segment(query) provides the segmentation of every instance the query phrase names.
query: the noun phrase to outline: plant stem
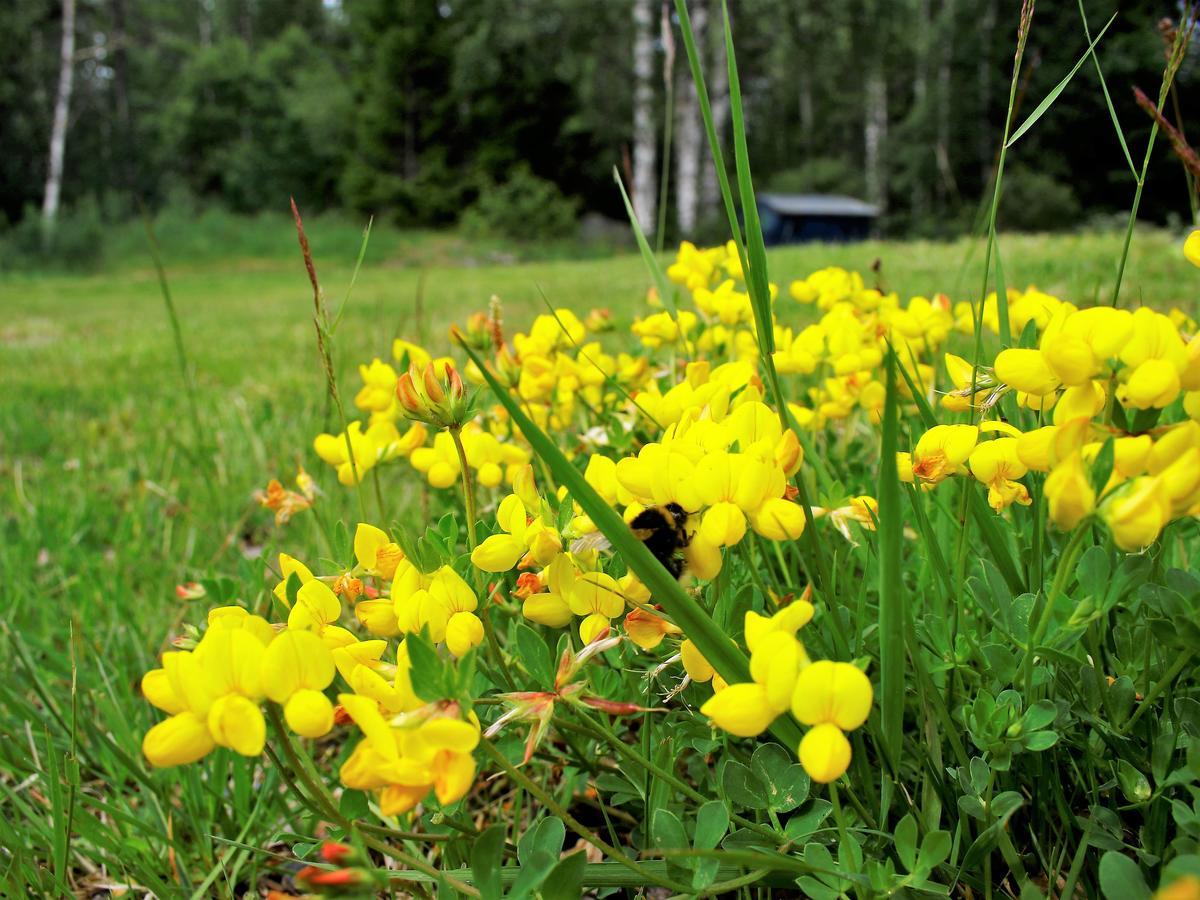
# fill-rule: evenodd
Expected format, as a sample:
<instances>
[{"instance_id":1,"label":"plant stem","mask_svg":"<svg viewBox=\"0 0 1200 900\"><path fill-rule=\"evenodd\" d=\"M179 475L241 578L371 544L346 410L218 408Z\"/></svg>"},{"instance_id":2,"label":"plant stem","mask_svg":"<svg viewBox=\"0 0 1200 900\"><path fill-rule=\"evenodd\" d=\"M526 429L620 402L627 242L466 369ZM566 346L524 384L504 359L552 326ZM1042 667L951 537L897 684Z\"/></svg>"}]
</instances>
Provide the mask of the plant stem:
<instances>
[{"instance_id":1,"label":"plant stem","mask_svg":"<svg viewBox=\"0 0 1200 900\"><path fill-rule=\"evenodd\" d=\"M1054 605L1060 593L1064 591L1068 579L1072 573L1084 541L1090 530L1090 520L1085 518L1075 529L1059 561L1054 580L1027 646L1023 662L1023 683L1025 693L1028 699L1032 688L1033 670L1033 660L1036 648L1043 640L1053 612Z\"/></svg>"},{"instance_id":2,"label":"plant stem","mask_svg":"<svg viewBox=\"0 0 1200 900\"><path fill-rule=\"evenodd\" d=\"M290 767L310 795L307 800L314 810L349 832L357 832L364 843L381 853L391 857L418 871L437 879L444 879L454 889L473 897L480 897L480 892L474 888L441 872L426 861L389 845L365 832L356 822L346 818L338 809L336 802L329 790L311 770L311 762L299 754L282 719L278 706L269 703L268 714Z\"/></svg>"},{"instance_id":3,"label":"plant stem","mask_svg":"<svg viewBox=\"0 0 1200 900\"><path fill-rule=\"evenodd\" d=\"M483 738L479 746L514 780L580 837L594 846L610 858L636 874L643 879L643 884L655 884L681 894L692 893L690 885L684 885L665 876L658 876L628 857L622 850L609 844L577 820L544 789L513 765L488 739Z\"/></svg>"},{"instance_id":4,"label":"plant stem","mask_svg":"<svg viewBox=\"0 0 1200 900\"><path fill-rule=\"evenodd\" d=\"M709 799L672 773L654 763L631 744L620 740L606 725L594 719L578 707L573 707L576 713L588 727L583 730L591 732L592 737L605 742L618 752L675 788L694 802L701 804ZM781 841L786 839L782 837L781 829L772 829L733 813L731 818L739 824L773 840Z\"/></svg>"},{"instance_id":5,"label":"plant stem","mask_svg":"<svg viewBox=\"0 0 1200 900\"><path fill-rule=\"evenodd\" d=\"M473 552L477 546L475 533L476 511L476 500L474 492L474 484L472 480L465 450L461 440L461 427L452 426L447 429L455 446L460 464L462 485L463 485L466 525L469 549Z\"/></svg>"},{"instance_id":6,"label":"plant stem","mask_svg":"<svg viewBox=\"0 0 1200 900\"><path fill-rule=\"evenodd\" d=\"M1117 732L1121 734L1127 733L1149 707L1170 685L1192 658L1194 651L1189 648L1184 648L1179 653L1169 669L1155 684L1152 690L1148 693L1132 716L1123 726L1118 728Z\"/></svg>"},{"instance_id":7,"label":"plant stem","mask_svg":"<svg viewBox=\"0 0 1200 900\"><path fill-rule=\"evenodd\" d=\"M469 549L473 552L477 546L476 530L477 507L473 481L461 437L461 427L450 426L447 430L456 449L460 465L463 490L466 521L466 530ZM503 678L509 690L516 690L516 686L497 638L491 619L487 595L484 595L479 618L483 625L486 639L497 661ZM484 594L479 572L473 565L472 569L477 594Z\"/></svg>"}]
</instances>

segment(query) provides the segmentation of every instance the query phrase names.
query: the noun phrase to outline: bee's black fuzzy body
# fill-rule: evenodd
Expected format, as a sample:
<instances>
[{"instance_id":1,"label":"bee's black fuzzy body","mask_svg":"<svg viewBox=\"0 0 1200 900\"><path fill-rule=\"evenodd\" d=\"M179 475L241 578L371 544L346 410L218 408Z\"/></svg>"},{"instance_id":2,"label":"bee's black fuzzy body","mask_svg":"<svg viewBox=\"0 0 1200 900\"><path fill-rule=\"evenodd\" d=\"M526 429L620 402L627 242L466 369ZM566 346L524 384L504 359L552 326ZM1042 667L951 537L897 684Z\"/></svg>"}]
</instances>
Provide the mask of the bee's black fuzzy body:
<instances>
[{"instance_id":1,"label":"bee's black fuzzy body","mask_svg":"<svg viewBox=\"0 0 1200 900\"><path fill-rule=\"evenodd\" d=\"M667 570L677 579L682 576L686 564L679 552L688 546L690 539L686 527L689 514L678 504L673 502L657 507L650 507L642 511L631 521L630 526L634 533Z\"/></svg>"}]
</instances>

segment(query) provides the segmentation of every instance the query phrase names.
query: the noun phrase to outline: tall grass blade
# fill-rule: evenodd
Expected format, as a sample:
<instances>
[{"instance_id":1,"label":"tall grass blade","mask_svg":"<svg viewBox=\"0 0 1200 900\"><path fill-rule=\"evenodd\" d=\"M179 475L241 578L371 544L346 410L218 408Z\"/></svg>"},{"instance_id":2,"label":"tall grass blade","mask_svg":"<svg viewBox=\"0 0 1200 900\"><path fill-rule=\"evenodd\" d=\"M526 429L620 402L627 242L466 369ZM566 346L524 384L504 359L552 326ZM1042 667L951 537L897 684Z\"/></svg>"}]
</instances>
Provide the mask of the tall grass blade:
<instances>
[{"instance_id":1,"label":"tall grass blade","mask_svg":"<svg viewBox=\"0 0 1200 900\"><path fill-rule=\"evenodd\" d=\"M890 759L893 769L898 771L902 742L902 731L905 696L905 600L900 568L903 522L897 460L899 432L899 417L895 350L889 347L886 365L886 393L882 425L880 468L877 492L878 503L879 593L878 624L880 651L881 713L883 746Z\"/></svg>"},{"instance_id":2,"label":"tall grass blade","mask_svg":"<svg viewBox=\"0 0 1200 900\"><path fill-rule=\"evenodd\" d=\"M639 223L631 201L618 171L614 165L613 176L619 189L642 257L653 279L660 298L673 319L677 319L677 306L673 289L669 284L655 255L651 248Z\"/></svg>"},{"instance_id":3,"label":"tall grass blade","mask_svg":"<svg viewBox=\"0 0 1200 900\"><path fill-rule=\"evenodd\" d=\"M1115 12L1103 28L1090 43L1088 48L1062 80L1054 87L1006 142L1005 147L1010 148L1038 121L1053 104L1088 58L1094 53L1094 49L1117 17Z\"/></svg>"},{"instance_id":4,"label":"tall grass blade","mask_svg":"<svg viewBox=\"0 0 1200 900\"><path fill-rule=\"evenodd\" d=\"M1139 176L1131 155L1101 67L1098 55L1093 50L1090 54L1094 64L1096 72L1112 122L1125 158L1132 174L1135 179ZM1084 8L1083 0L1078 0L1078 5L1086 39L1091 43L1092 39L1089 23Z\"/></svg>"},{"instance_id":5,"label":"tall grass blade","mask_svg":"<svg viewBox=\"0 0 1200 900\"><path fill-rule=\"evenodd\" d=\"M524 412L520 406L495 378L484 361L461 339L459 345L479 369L491 390L530 444L532 449L547 465L560 485L566 488L629 567L650 591L654 599L695 644L711 665L730 683L749 681L748 660L704 610L634 535L620 515L606 503L550 438ZM786 746L796 746L800 737L799 728L789 716L780 716L771 730Z\"/></svg>"},{"instance_id":6,"label":"tall grass blade","mask_svg":"<svg viewBox=\"0 0 1200 900\"><path fill-rule=\"evenodd\" d=\"M758 216L749 162L742 102L728 10L722 3L725 50L729 78L730 114L734 139L735 161L745 230L739 222L719 140L716 134L708 93L687 10L685 0L675 0L684 40L731 231L751 298L760 353L768 384L783 427L795 431L817 476L819 484L828 485L832 478L802 430L795 427L771 354L774 350L774 330L764 241ZM804 541L811 568L817 575L818 589L830 584L824 549L812 516L808 488L801 476L795 479L806 523Z\"/></svg>"}]
</instances>

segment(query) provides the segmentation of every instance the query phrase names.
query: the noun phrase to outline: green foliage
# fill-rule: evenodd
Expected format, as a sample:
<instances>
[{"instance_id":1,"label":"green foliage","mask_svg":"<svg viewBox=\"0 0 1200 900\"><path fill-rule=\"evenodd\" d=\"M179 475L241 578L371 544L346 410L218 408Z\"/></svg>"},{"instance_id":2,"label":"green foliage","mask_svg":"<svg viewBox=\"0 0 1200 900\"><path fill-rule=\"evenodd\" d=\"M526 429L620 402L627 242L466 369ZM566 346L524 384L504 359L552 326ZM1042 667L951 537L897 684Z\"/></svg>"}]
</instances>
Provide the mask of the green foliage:
<instances>
[{"instance_id":1,"label":"green foliage","mask_svg":"<svg viewBox=\"0 0 1200 900\"><path fill-rule=\"evenodd\" d=\"M783 193L826 193L862 196L866 193L862 170L845 157L820 157L808 160L798 166L773 173L766 182L767 191Z\"/></svg>"},{"instance_id":2,"label":"green foliage","mask_svg":"<svg viewBox=\"0 0 1200 900\"><path fill-rule=\"evenodd\" d=\"M1014 165L1005 174L1003 200L999 214L999 225L1007 230L1037 232L1071 229L1079 226L1082 209L1070 182L1063 178L1058 178L1043 169Z\"/></svg>"},{"instance_id":3,"label":"green foliage","mask_svg":"<svg viewBox=\"0 0 1200 900\"><path fill-rule=\"evenodd\" d=\"M525 242L568 239L576 227L579 203L564 196L553 182L536 177L525 163L512 168L503 183L490 182L481 187L478 197L462 216L462 229L467 236L477 238L496 237Z\"/></svg>"}]
</instances>

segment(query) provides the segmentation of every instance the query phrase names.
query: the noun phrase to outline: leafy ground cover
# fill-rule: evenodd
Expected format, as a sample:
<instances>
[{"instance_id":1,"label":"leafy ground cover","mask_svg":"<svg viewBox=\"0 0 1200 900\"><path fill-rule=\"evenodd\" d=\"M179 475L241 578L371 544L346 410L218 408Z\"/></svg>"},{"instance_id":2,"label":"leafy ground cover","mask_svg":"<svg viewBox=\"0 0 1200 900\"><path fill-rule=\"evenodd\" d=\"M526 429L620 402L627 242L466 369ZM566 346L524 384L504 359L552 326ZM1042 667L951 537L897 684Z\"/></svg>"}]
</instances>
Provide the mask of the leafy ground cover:
<instances>
[{"instance_id":1,"label":"leafy ground cover","mask_svg":"<svg viewBox=\"0 0 1200 900\"><path fill-rule=\"evenodd\" d=\"M13 892L27 885L46 892L137 886L168 897L184 891L204 895L289 883L299 857L314 854L318 822L336 819L307 812L275 766L252 768L225 750L198 765L156 772L140 755L141 737L158 718L138 694L141 674L153 668L167 638L203 621L203 603L182 599L177 585L203 582L211 600L240 601L256 609L268 597L264 569L280 549L317 557L326 545L311 514L277 530L252 493L302 463L315 477L328 507L355 519L354 500L315 457L310 440L322 430L338 431L315 346L309 290L302 264L267 253L244 259L221 252L222 263L166 260L195 402L178 367L175 340L153 268L132 266L92 276L10 276L1 282L0 508L4 517L0 556L6 609L0 655L9 674L0 687L4 740L0 750L0 842L9 852L2 871ZM611 308L619 335L644 308L648 277L642 259L424 268L376 263L370 250L337 333L336 367L343 385L357 384L356 362L389 356L394 336L448 348L447 328L500 296L512 333L522 329L550 303L585 316L592 307ZM904 297L944 290L956 299L969 295L981 276L967 244L894 243L781 249L768 255L772 277L795 279L831 264L857 269ZM1105 301L1120 235L1005 238L1006 272L1010 285L1034 284L1062 298ZM512 782L499 782L458 811L427 813L398 846L417 856L440 846L439 867L450 870L471 865L469 836L503 820L509 842L531 855L528 812L542 805ZM1171 234L1139 234L1126 276L1126 302L1190 308L1194 277ZM644 801L589 793L586 766L558 777L536 759L530 772L591 827L627 833ZM415 529L427 520L410 477L395 467L380 467L381 489L390 516ZM313 239L323 282L335 307L350 279L355 248L346 240L324 255L319 231ZM588 871L591 885L636 883L615 862L602 862ZM340 815L370 818L364 794L346 791ZM644 870L675 882L696 872L651 859ZM1121 778L1121 789L1138 791L1137 767L1094 773L1098 780ZM712 883L740 876L733 855L705 876ZM577 734L586 758L607 759L602 743ZM989 775L972 767L967 786L990 792ZM651 776L650 791L671 791ZM768 765L757 753L746 764Z\"/></svg>"}]
</instances>

